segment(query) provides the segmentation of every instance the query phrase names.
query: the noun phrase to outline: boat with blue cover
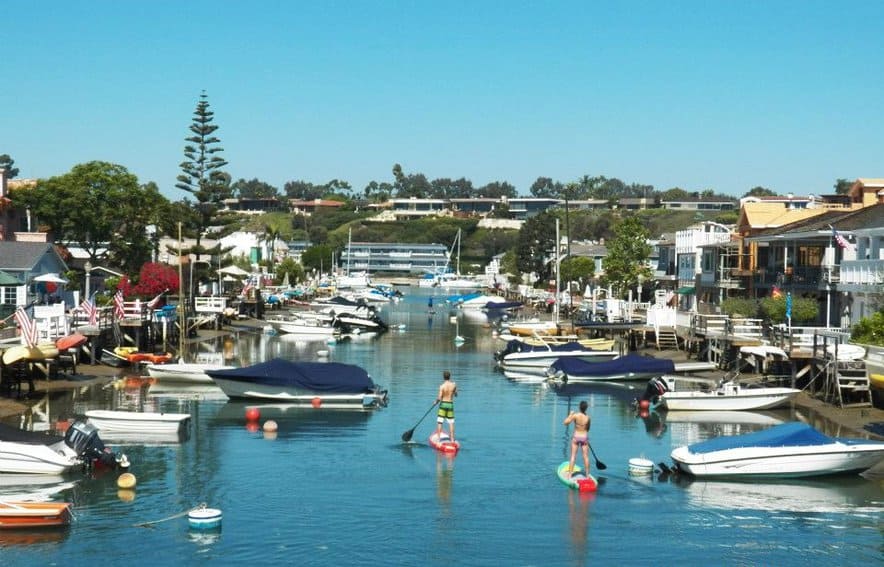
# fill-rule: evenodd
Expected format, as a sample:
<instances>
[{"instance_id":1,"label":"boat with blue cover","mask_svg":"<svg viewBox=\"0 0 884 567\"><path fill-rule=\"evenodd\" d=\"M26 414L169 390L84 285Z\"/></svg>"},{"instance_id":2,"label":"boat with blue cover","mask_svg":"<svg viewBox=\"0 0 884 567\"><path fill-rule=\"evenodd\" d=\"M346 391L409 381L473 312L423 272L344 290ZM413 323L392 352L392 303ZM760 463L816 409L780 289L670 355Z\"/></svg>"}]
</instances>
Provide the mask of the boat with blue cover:
<instances>
[{"instance_id":1,"label":"boat with blue cover","mask_svg":"<svg viewBox=\"0 0 884 567\"><path fill-rule=\"evenodd\" d=\"M579 382L604 381L643 380L677 371L672 359L659 359L631 353L608 361L588 362L579 358L560 357L553 362L547 371L549 381L553 386Z\"/></svg>"},{"instance_id":2,"label":"boat with blue cover","mask_svg":"<svg viewBox=\"0 0 884 567\"><path fill-rule=\"evenodd\" d=\"M274 400L295 403L309 404L315 407L334 407L377 408L387 405L387 392L375 384L365 369L355 365L335 362L295 362L280 358L276 358L269 361L245 367L220 370L210 370L206 372L229 398Z\"/></svg>"},{"instance_id":3,"label":"boat with blue cover","mask_svg":"<svg viewBox=\"0 0 884 567\"><path fill-rule=\"evenodd\" d=\"M788 422L765 430L741 435L717 437L700 443L678 447L672 451L671 456L678 471L698 477L723 477L794 478L867 471L884 459L884 442L870 440L827 436L807 424L800 422Z\"/></svg>"}]
</instances>

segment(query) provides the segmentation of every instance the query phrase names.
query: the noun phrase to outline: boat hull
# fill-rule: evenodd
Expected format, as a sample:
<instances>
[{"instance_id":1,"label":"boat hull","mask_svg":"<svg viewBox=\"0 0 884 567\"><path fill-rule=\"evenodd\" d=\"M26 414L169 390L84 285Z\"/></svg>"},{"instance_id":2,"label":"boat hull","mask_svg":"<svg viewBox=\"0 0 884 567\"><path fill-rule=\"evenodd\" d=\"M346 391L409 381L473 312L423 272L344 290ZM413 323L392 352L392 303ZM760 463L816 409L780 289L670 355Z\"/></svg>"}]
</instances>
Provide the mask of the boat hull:
<instances>
[{"instance_id":1,"label":"boat hull","mask_svg":"<svg viewBox=\"0 0 884 567\"><path fill-rule=\"evenodd\" d=\"M610 351L593 350L589 351L571 351L551 352L535 351L512 353L505 355L500 362L501 368L505 370L522 371L526 369L534 369L540 373L545 373L547 368L560 358L574 358L590 362L611 360L618 356L618 352Z\"/></svg>"},{"instance_id":2,"label":"boat hull","mask_svg":"<svg viewBox=\"0 0 884 567\"><path fill-rule=\"evenodd\" d=\"M76 454L62 441L48 445L0 441L0 473L16 473L60 475L83 463Z\"/></svg>"},{"instance_id":3,"label":"boat hull","mask_svg":"<svg viewBox=\"0 0 884 567\"><path fill-rule=\"evenodd\" d=\"M188 427L191 419L190 414L168 413L138 412L103 410L91 410L84 413L91 423L103 433L140 434L139 433L165 436L177 434Z\"/></svg>"},{"instance_id":4,"label":"boat hull","mask_svg":"<svg viewBox=\"0 0 884 567\"><path fill-rule=\"evenodd\" d=\"M382 406L386 404L386 391L381 391L366 393L341 393L333 394L297 388L214 377L215 382L230 399L257 400L273 400L296 404L310 405L318 407L335 408L373 408Z\"/></svg>"},{"instance_id":5,"label":"boat hull","mask_svg":"<svg viewBox=\"0 0 884 567\"><path fill-rule=\"evenodd\" d=\"M705 391L667 392L661 396L662 403L669 411L732 411L772 409L787 405L796 397L800 390L789 388L750 388L733 392Z\"/></svg>"},{"instance_id":6,"label":"boat hull","mask_svg":"<svg viewBox=\"0 0 884 567\"><path fill-rule=\"evenodd\" d=\"M211 377L206 374L206 370L220 370L232 368L232 366L220 365L211 365L195 363L170 363L166 364L151 364L147 366L147 371L150 376L167 382L173 382L199 384L213 384Z\"/></svg>"},{"instance_id":7,"label":"boat hull","mask_svg":"<svg viewBox=\"0 0 884 567\"><path fill-rule=\"evenodd\" d=\"M64 527L69 525L72 517L69 503L23 502L0 502L0 529L18 529Z\"/></svg>"}]
</instances>

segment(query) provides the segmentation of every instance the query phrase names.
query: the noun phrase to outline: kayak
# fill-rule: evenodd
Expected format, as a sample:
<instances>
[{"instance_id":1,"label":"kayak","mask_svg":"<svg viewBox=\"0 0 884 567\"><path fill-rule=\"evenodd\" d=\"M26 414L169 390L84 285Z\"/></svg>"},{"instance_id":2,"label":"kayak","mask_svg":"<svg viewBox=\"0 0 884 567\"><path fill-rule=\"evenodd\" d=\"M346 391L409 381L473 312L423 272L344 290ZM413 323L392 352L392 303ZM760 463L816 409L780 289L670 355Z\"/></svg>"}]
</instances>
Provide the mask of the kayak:
<instances>
[{"instance_id":1,"label":"kayak","mask_svg":"<svg viewBox=\"0 0 884 567\"><path fill-rule=\"evenodd\" d=\"M557 471L557 475L560 481L567 486L580 492L595 492L598 487L598 482L591 474L587 475L580 466L575 463L572 475L568 475L569 462L565 461L558 466Z\"/></svg>"},{"instance_id":2,"label":"kayak","mask_svg":"<svg viewBox=\"0 0 884 567\"><path fill-rule=\"evenodd\" d=\"M450 437L445 433L437 434L434 432L429 438L429 444L435 449L442 452L452 454L456 453L460 447L459 441L450 441Z\"/></svg>"}]
</instances>

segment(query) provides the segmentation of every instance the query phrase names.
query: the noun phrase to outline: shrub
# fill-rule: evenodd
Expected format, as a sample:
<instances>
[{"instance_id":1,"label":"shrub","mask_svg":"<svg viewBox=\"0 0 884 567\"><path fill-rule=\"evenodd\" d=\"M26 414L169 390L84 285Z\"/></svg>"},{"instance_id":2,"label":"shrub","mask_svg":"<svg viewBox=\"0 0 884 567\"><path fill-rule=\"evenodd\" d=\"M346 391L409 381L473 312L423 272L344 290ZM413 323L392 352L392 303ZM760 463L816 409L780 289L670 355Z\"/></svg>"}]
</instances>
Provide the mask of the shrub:
<instances>
[{"instance_id":1,"label":"shrub","mask_svg":"<svg viewBox=\"0 0 884 567\"><path fill-rule=\"evenodd\" d=\"M740 316L748 318L753 318L758 315L759 307L758 301L754 299L742 298L728 298L722 301L721 308L722 312L731 316Z\"/></svg>"},{"instance_id":2,"label":"shrub","mask_svg":"<svg viewBox=\"0 0 884 567\"><path fill-rule=\"evenodd\" d=\"M793 296L792 307L792 316L791 318L793 322L807 322L815 320L819 314L819 306L816 300L807 298ZM774 323L781 323L786 322L786 296L768 297L761 300L761 310L764 315Z\"/></svg>"},{"instance_id":3,"label":"shrub","mask_svg":"<svg viewBox=\"0 0 884 567\"><path fill-rule=\"evenodd\" d=\"M861 319L854 327L852 333L852 341L871 345L884 346L884 311L878 311L872 315Z\"/></svg>"}]
</instances>

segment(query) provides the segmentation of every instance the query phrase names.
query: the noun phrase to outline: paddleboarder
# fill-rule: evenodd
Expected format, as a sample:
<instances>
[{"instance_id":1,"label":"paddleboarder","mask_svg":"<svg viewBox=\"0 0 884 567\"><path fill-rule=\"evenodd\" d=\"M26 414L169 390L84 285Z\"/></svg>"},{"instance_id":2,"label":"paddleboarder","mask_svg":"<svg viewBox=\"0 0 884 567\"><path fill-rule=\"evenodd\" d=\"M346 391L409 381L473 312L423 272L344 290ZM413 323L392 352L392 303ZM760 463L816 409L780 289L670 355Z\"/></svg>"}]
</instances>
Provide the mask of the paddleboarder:
<instances>
[{"instance_id":1,"label":"paddleboarder","mask_svg":"<svg viewBox=\"0 0 884 567\"><path fill-rule=\"evenodd\" d=\"M455 382L451 380L450 371L443 371L443 380L440 386L436 401L439 405L439 409L437 413L437 424L436 433L438 437L442 432L443 424L446 420L448 424L448 434L451 442L455 442L454 409L453 399L457 396L457 387Z\"/></svg>"},{"instance_id":2,"label":"paddleboarder","mask_svg":"<svg viewBox=\"0 0 884 567\"><path fill-rule=\"evenodd\" d=\"M590 471L588 452L589 448L588 435L591 423L591 417L587 414L588 404L585 400L580 402L579 407L579 412L572 412L565 418L564 423L565 427L574 422L575 427L571 442L571 452L568 471L569 477L572 473L576 458L578 448L582 446L582 450L584 465L584 473L588 478Z\"/></svg>"}]
</instances>

